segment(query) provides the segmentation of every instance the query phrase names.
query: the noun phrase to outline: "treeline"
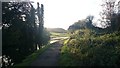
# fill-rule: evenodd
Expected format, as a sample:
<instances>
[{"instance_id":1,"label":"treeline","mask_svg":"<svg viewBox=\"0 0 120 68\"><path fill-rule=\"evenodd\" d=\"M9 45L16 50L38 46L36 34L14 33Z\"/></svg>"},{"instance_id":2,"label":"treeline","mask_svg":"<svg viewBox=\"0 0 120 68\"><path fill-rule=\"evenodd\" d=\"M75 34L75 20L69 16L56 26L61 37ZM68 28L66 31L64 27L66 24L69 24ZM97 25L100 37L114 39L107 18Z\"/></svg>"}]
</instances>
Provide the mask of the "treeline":
<instances>
[{"instance_id":1,"label":"treeline","mask_svg":"<svg viewBox=\"0 0 120 68\"><path fill-rule=\"evenodd\" d=\"M50 38L49 34L44 27L44 7L42 3L40 8L40 6L38 2L37 5L37 9L34 8L31 2L2 2L2 61L3 59L2 64L3 67L8 67L13 65L17 63L19 63L29 55L35 51L37 50L37 45L40 49L43 45L47 44Z\"/></svg>"},{"instance_id":2,"label":"treeline","mask_svg":"<svg viewBox=\"0 0 120 68\"><path fill-rule=\"evenodd\" d=\"M89 16L85 19L84 20L80 20L69 27L69 29L68 29L70 33L70 38L68 39L64 42L64 46L62 47L61 52L60 64L64 66L111 66L118 67L120 63L120 31L120 24L119 26L120 20L120 12L119 14L120 9L118 7L118 12L114 12L107 11L103 12L103 15L104 16L100 15L103 17L105 16L107 18L102 18L100 21L105 23L106 24L102 26L105 28L96 27L96 26L92 24L93 16ZM112 5L116 5L112 3L116 1L112 0L114 1L108 0L105 1L104 7L107 6L106 10L108 10L108 8L112 10L114 10ZM119 4L120 2L120 1L118 2ZM104 15L105 12L106 15ZM107 20L102 20L105 19ZM110 6L112 7L109 7Z\"/></svg>"},{"instance_id":3,"label":"treeline","mask_svg":"<svg viewBox=\"0 0 120 68\"><path fill-rule=\"evenodd\" d=\"M101 4L102 8L101 12L99 14L101 18L97 20L98 21L93 23L94 16L90 15L85 18L87 19L80 20L77 22L76 22L69 27L68 29L69 31L73 31L79 29L88 28L94 30L99 33L100 32L111 33L115 31L120 31L120 22L119 24L120 20L120 1L117 2L116 0L103 0L103 3ZM99 27L97 26L97 22L100 22L101 27Z\"/></svg>"}]
</instances>

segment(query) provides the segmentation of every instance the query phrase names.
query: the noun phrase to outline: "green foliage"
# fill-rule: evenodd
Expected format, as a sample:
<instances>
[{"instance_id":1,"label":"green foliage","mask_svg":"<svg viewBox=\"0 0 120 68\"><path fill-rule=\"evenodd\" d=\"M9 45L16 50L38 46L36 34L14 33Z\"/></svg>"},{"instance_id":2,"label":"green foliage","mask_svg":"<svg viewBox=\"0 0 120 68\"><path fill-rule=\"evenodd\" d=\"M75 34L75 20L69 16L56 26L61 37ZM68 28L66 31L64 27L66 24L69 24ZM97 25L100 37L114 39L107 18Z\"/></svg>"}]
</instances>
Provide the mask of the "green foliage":
<instances>
[{"instance_id":1,"label":"green foliage","mask_svg":"<svg viewBox=\"0 0 120 68\"><path fill-rule=\"evenodd\" d=\"M50 37L50 33L45 29L43 30L42 41L43 41L42 44L45 45L48 43L49 43Z\"/></svg>"},{"instance_id":2,"label":"green foliage","mask_svg":"<svg viewBox=\"0 0 120 68\"><path fill-rule=\"evenodd\" d=\"M37 50L37 45L38 45L40 49L41 45L47 44L50 38L50 34L45 30L47 29L44 29L43 25L43 5L41 5L41 9L39 6L36 10L30 2L2 2L2 26L3 24L2 29L2 55L4 60L2 64L3 68L5 67L9 67L13 65L14 64L22 62L22 60L26 58L26 56L30 55L32 53ZM7 61L4 61L7 58L8 63L5 62ZM42 13L41 15L39 14L35 14L38 13ZM42 10L42 11L35 11L37 10ZM37 20L40 23L36 23ZM38 19L35 18L38 17Z\"/></svg>"},{"instance_id":3,"label":"green foliage","mask_svg":"<svg viewBox=\"0 0 120 68\"><path fill-rule=\"evenodd\" d=\"M74 32L75 30L82 29L86 28L86 20L78 20L80 21L76 22L70 26L69 26L68 30L71 32Z\"/></svg>"},{"instance_id":4,"label":"green foliage","mask_svg":"<svg viewBox=\"0 0 120 68\"><path fill-rule=\"evenodd\" d=\"M74 61L76 60L72 59L71 55L67 46L66 45L62 47L61 53L59 61L59 65L62 66L75 66L75 65Z\"/></svg>"},{"instance_id":5,"label":"green foliage","mask_svg":"<svg viewBox=\"0 0 120 68\"><path fill-rule=\"evenodd\" d=\"M65 64L70 64L68 65L72 66L71 62L72 63L77 66L118 66L120 64L119 59L120 61L120 37L119 32L111 33L110 34L98 35L93 34L94 32L88 29L82 29L84 30L79 30L75 31L74 35L73 33L70 39L66 40L64 45L61 50L62 56L61 61L62 59L61 64L62 62L65 66ZM71 54L69 56L65 55L67 54ZM69 60L67 59L64 58L69 58ZM74 61L71 61L72 60Z\"/></svg>"},{"instance_id":6,"label":"green foliage","mask_svg":"<svg viewBox=\"0 0 120 68\"><path fill-rule=\"evenodd\" d=\"M108 32L112 32L119 31L120 25L119 21L120 23L120 13L119 9L120 11L119 7L120 7L118 4L120 3L120 1L114 0L104 0L101 6L102 6L103 10L102 8L102 12L100 12L101 19L99 20L101 23L102 27L106 28L108 31ZM117 7L119 8L116 8ZM109 12L109 10L110 10L110 11ZM117 11L119 12L116 12Z\"/></svg>"},{"instance_id":7,"label":"green foliage","mask_svg":"<svg viewBox=\"0 0 120 68\"><path fill-rule=\"evenodd\" d=\"M69 26L68 31L72 33L77 30L82 29L88 28L93 30L94 29L95 29L94 25L92 24L93 22L92 21L94 17L94 16L89 15L89 16L86 17L86 19L80 20L77 22L76 22L73 24Z\"/></svg>"}]
</instances>

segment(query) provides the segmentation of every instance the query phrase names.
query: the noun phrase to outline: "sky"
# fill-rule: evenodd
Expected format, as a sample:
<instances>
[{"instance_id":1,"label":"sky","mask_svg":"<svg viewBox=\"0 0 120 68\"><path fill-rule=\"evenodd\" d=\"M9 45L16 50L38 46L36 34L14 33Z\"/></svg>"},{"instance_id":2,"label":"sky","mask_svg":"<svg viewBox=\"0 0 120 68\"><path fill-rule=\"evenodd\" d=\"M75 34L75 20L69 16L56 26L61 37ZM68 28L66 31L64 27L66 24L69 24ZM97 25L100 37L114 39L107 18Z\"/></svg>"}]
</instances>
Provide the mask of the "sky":
<instances>
[{"instance_id":1,"label":"sky","mask_svg":"<svg viewBox=\"0 0 120 68\"><path fill-rule=\"evenodd\" d=\"M44 26L48 28L61 28L68 29L69 26L73 24L73 23L78 21L79 20L84 19L89 15L94 15L95 17L95 19L97 19L99 15L99 11L101 10L100 6L101 0L32 0L35 2L40 2L40 4L44 4Z\"/></svg>"}]
</instances>

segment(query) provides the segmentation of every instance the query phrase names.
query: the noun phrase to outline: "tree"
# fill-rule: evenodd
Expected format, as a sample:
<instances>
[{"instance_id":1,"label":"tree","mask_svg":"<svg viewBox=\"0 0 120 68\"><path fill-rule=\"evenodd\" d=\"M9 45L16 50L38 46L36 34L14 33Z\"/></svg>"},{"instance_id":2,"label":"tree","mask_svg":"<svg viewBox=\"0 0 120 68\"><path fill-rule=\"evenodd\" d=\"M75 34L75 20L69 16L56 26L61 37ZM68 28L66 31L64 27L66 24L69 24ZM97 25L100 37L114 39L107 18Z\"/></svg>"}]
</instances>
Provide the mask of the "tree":
<instances>
[{"instance_id":1,"label":"tree","mask_svg":"<svg viewBox=\"0 0 120 68\"><path fill-rule=\"evenodd\" d=\"M94 17L94 16L90 15L86 17L86 21L87 19L86 24L86 28L93 29L94 29L93 21Z\"/></svg>"},{"instance_id":2,"label":"tree","mask_svg":"<svg viewBox=\"0 0 120 68\"><path fill-rule=\"evenodd\" d=\"M33 38L32 35L32 30L31 25L32 27L30 20L31 17L30 14L31 7L29 2L20 2L22 3L16 2L3 2L2 5L2 23L3 27L2 28L3 42L3 46L2 50L4 58L8 57L6 58L10 57L9 61L11 59L13 63L17 63L21 61L25 58L25 56L29 55L32 51L29 50L34 47L32 45L31 43L33 43L32 38ZM21 57L16 57L19 56Z\"/></svg>"},{"instance_id":3,"label":"tree","mask_svg":"<svg viewBox=\"0 0 120 68\"><path fill-rule=\"evenodd\" d=\"M49 33L44 30L43 22L43 9L44 9L42 4L40 9L40 6L39 9L41 11L36 11L36 10L30 2L2 2L2 26L3 24L2 29L2 36L3 34L2 39L3 39L2 41L3 45L2 48L3 64L3 68L4 66L8 67L14 64L21 62L25 57L29 55L35 51L37 46L35 45L39 44L40 45L47 44L50 38L49 37ZM38 19L39 19L39 26L37 26L38 22L37 24ZM5 60L9 62L7 64L5 61ZM36 14L37 13L42 13L42 14ZM38 18L37 20L36 15L38 16Z\"/></svg>"},{"instance_id":4,"label":"tree","mask_svg":"<svg viewBox=\"0 0 120 68\"><path fill-rule=\"evenodd\" d=\"M108 30L112 32L117 30L118 28L118 24L117 20L118 14L117 12L118 8L116 8L116 0L104 0L102 5L101 5L103 9L101 13L100 12L101 19L101 23L105 24L103 26L103 27L110 29Z\"/></svg>"},{"instance_id":5,"label":"tree","mask_svg":"<svg viewBox=\"0 0 120 68\"><path fill-rule=\"evenodd\" d=\"M94 29L94 27L92 23L94 23L92 21L94 17L95 16L90 15L85 18L87 19L80 20L77 22L76 22L70 26L69 26L68 30L71 32L74 32L75 30L88 28L90 29Z\"/></svg>"},{"instance_id":6,"label":"tree","mask_svg":"<svg viewBox=\"0 0 120 68\"><path fill-rule=\"evenodd\" d=\"M43 28L44 24L43 26L44 22L43 20L44 16L43 18L44 14L43 12L45 11L43 10L44 8L43 4L41 4L41 9L39 6L39 1L37 4L36 14L38 18L38 29L37 36L38 40L37 38L37 43L40 49L43 41L43 32L44 26Z\"/></svg>"},{"instance_id":7,"label":"tree","mask_svg":"<svg viewBox=\"0 0 120 68\"><path fill-rule=\"evenodd\" d=\"M118 1L117 6L117 12L118 10L117 15L117 26L118 26L117 30L120 31L120 1Z\"/></svg>"}]
</instances>

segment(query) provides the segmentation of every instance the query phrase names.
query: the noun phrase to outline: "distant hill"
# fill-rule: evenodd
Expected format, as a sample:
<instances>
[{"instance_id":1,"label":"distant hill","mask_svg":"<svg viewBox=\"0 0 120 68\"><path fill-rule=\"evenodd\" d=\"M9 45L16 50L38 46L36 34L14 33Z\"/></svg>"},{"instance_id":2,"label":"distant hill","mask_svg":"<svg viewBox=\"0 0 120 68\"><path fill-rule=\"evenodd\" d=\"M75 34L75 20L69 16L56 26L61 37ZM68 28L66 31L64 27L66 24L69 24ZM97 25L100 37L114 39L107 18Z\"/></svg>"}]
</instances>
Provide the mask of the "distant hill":
<instances>
[{"instance_id":1,"label":"distant hill","mask_svg":"<svg viewBox=\"0 0 120 68\"><path fill-rule=\"evenodd\" d=\"M62 28L47 28L48 31L51 32L63 33L64 33L68 32L64 29Z\"/></svg>"}]
</instances>

